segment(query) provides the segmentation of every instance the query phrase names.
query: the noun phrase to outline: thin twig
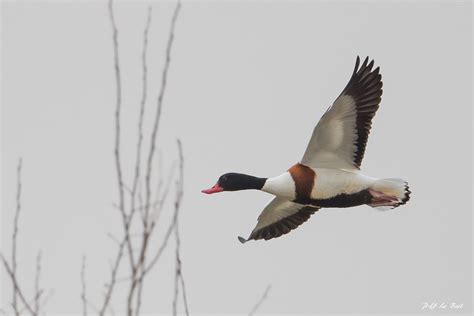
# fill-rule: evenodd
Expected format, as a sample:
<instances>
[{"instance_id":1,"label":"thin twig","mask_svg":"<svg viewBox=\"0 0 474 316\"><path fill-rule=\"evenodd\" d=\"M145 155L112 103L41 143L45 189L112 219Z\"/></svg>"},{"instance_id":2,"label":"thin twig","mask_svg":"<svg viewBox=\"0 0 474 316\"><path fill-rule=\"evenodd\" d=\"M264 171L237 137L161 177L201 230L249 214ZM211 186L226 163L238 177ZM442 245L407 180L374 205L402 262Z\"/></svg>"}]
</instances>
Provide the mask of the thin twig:
<instances>
[{"instance_id":1,"label":"thin twig","mask_svg":"<svg viewBox=\"0 0 474 316\"><path fill-rule=\"evenodd\" d=\"M19 226L19 220L21 209L21 197L22 183L21 179L22 163L22 158L20 158L18 162L17 171L17 185L16 204L16 208L14 220L14 228L12 242L12 276L16 281L17 261L16 255L17 249L17 241ZM13 286L12 306L16 315L19 315L18 304L17 300L18 292L17 287Z\"/></svg>"},{"instance_id":2,"label":"thin twig","mask_svg":"<svg viewBox=\"0 0 474 316\"><path fill-rule=\"evenodd\" d=\"M122 98L121 73L119 59L119 52L118 31L113 10L113 0L109 0L108 5L109 16L113 32L114 70L115 68L116 90L115 126L115 139L114 154L117 177L119 196L119 208L122 218L125 234L127 236L130 221L127 216L125 209L125 202L123 174L122 170L120 142L121 142L121 116ZM131 266L134 267L134 261L131 243L127 237L126 241L129 252L129 257Z\"/></svg>"},{"instance_id":3,"label":"thin twig","mask_svg":"<svg viewBox=\"0 0 474 316\"><path fill-rule=\"evenodd\" d=\"M115 284L116 276L123 254L123 246L127 245L131 267L133 270L134 264L133 252L130 239L129 238L129 225L132 216L128 217L125 210L124 184L123 179L120 152L120 136L121 127L120 123L121 115L121 99L122 95L121 86L121 76L119 60L119 54L118 31L115 20L113 9L113 0L109 0L108 5L108 9L110 21L113 33L114 68L115 72L116 88L115 130L115 139L114 154L117 177L119 196L119 209L121 214L124 227L124 241L120 244L116 259L112 269L111 280L106 291L103 304L100 310L100 315L104 315L107 310L113 291Z\"/></svg>"},{"instance_id":4,"label":"thin twig","mask_svg":"<svg viewBox=\"0 0 474 316\"><path fill-rule=\"evenodd\" d=\"M253 316L257 311L264 301L267 299L269 291L270 291L271 287L271 285L268 285L265 290L259 301L258 301L252 309L249 314L249 316Z\"/></svg>"},{"instance_id":5,"label":"thin twig","mask_svg":"<svg viewBox=\"0 0 474 316\"><path fill-rule=\"evenodd\" d=\"M86 262L86 257L84 254L82 258L81 273L81 283L82 285L81 298L83 310L83 316L87 316L88 312L87 311L87 306L86 287L86 280L85 276Z\"/></svg>"},{"instance_id":6,"label":"thin twig","mask_svg":"<svg viewBox=\"0 0 474 316\"><path fill-rule=\"evenodd\" d=\"M182 261L180 255L180 247L181 243L179 231L179 224L178 215L177 213L176 220L175 228L176 246L176 252L177 262L179 265L179 275L181 282L182 291L183 297L183 301L185 308L185 312L187 316L189 316L188 304L187 300L185 283L183 274L182 269ZM181 208L182 198L184 194L184 159L181 141L178 138L177 142L179 154L179 187L175 205L176 211L178 213L180 208Z\"/></svg>"},{"instance_id":7,"label":"thin twig","mask_svg":"<svg viewBox=\"0 0 474 316\"><path fill-rule=\"evenodd\" d=\"M161 115L163 101L165 94L167 83L168 71L170 66L172 45L174 40L175 29L176 23L181 7L181 2L182 1L178 0L175 8L171 22L170 30L166 50L166 57L164 67L162 74L160 90L159 95L157 101L157 107L153 127L149 152L147 162L146 172L145 179L145 205L149 205L151 197L151 182L153 159L155 151L157 134ZM145 211L145 218L148 219L149 209L148 207Z\"/></svg>"},{"instance_id":8,"label":"thin twig","mask_svg":"<svg viewBox=\"0 0 474 316\"><path fill-rule=\"evenodd\" d=\"M128 315L132 315L133 313L132 301L137 287L144 281L138 274L138 271L142 271L141 274L144 274L143 267L145 266L147 250L149 244L149 240L155 226L155 223L149 221L149 216L151 196L151 185L153 158L155 153L157 133L161 115L162 106L167 84L168 71L169 69L171 58L171 51L174 38L175 27L181 6L181 2L178 0L171 20L171 24L166 49L166 57L164 67L162 74L162 79L157 104L156 114L154 120L152 133L150 138L151 142L148 154L145 176L145 204L143 236L142 241L141 250L137 264L133 268L131 285L129 290L127 307Z\"/></svg>"},{"instance_id":9,"label":"thin twig","mask_svg":"<svg viewBox=\"0 0 474 316\"><path fill-rule=\"evenodd\" d=\"M31 307L34 303L35 305L35 301L40 299L44 291L43 290L39 290L39 292L35 294L35 295L31 301L30 300L29 304ZM25 307L23 307L19 312L20 316L21 315L28 309ZM35 315L39 315L39 312L36 312L36 309L35 311ZM43 304L39 303L37 304L40 306ZM32 308L35 309L34 307Z\"/></svg>"},{"instance_id":10,"label":"thin twig","mask_svg":"<svg viewBox=\"0 0 474 316\"><path fill-rule=\"evenodd\" d=\"M171 167L171 171L169 171L165 186L163 192L161 192L161 189L163 185L163 181L160 181L160 182L157 188L157 195L156 202L151 205L153 209L153 214L152 212L151 219L152 223L156 223L159 220L163 206L167 199L170 188L171 188L172 180L174 176L176 167L176 163L174 161Z\"/></svg>"},{"instance_id":11,"label":"thin twig","mask_svg":"<svg viewBox=\"0 0 474 316\"><path fill-rule=\"evenodd\" d=\"M177 215L175 210L175 212L166 232L162 242L159 248L153 257L149 264L147 264L144 270L143 275L146 275L155 265L158 262L167 246L172 233L174 229L174 225L175 221L174 219ZM117 277L116 282L121 282L125 281L130 280L134 277L132 276L125 276L127 277L118 278Z\"/></svg>"},{"instance_id":12,"label":"thin twig","mask_svg":"<svg viewBox=\"0 0 474 316\"><path fill-rule=\"evenodd\" d=\"M166 248L172 232L173 232L174 226L174 218L175 218L177 214L176 210L173 216L173 219L170 223L163 239L162 243L154 256L150 262L146 267L144 273L147 274L154 266L159 260L161 256Z\"/></svg>"},{"instance_id":13,"label":"thin twig","mask_svg":"<svg viewBox=\"0 0 474 316\"><path fill-rule=\"evenodd\" d=\"M186 293L185 288L185 284L182 272L182 263L180 255L180 248L181 242L179 232L179 222L178 217L181 204L182 198L184 191L184 161L181 141L177 140L178 149L179 153L179 179L177 183L177 194L175 202L175 212L176 216L174 218L174 229L176 241L176 246L175 255L176 261L175 284L175 288L173 302L173 315L177 315L177 303L179 288L179 281L182 289L183 298L183 302L185 307L185 311L186 315L189 315Z\"/></svg>"},{"instance_id":14,"label":"thin twig","mask_svg":"<svg viewBox=\"0 0 474 316\"><path fill-rule=\"evenodd\" d=\"M99 314L102 316L106 313L113 291L116 281L118 269L120 265L121 259L123 255L123 250L127 240L127 237L124 237L124 238L120 244L119 247L118 253L116 257L115 262L113 265L111 273L111 279L110 283L106 285L107 287L106 292L104 296L104 302L100 310Z\"/></svg>"},{"instance_id":15,"label":"thin twig","mask_svg":"<svg viewBox=\"0 0 474 316\"><path fill-rule=\"evenodd\" d=\"M140 311L142 302L142 296L144 281L144 269L143 271L144 265L141 265L140 267L138 283L138 287L137 294L135 311L136 315L140 315Z\"/></svg>"},{"instance_id":16,"label":"thin twig","mask_svg":"<svg viewBox=\"0 0 474 316\"><path fill-rule=\"evenodd\" d=\"M120 245L120 242L117 237L116 237L111 233L107 233L107 236L114 242L118 245Z\"/></svg>"},{"instance_id":17,"label":"thin twig","mask_svg":"<svg viewBox=\"0 0 474 316\"><path fill-rule=\"evenodd\" d=\"M44 309L44 307L48 302L54 294L55 293L53 289L50 289L45 296L44 294L43 296L43 300L44 301L40 302L40 307L41 305Z\"/></svg>"},{"instance_id":18,"label":"thin twig","mask_svg":"<svg viewBox=\"0 0 474 316\"><path fill-rule=\"evenodd\" d=\"M42 253L40 250L37 255L36 262L36 267L35 286L35 293L34 310L36 314L39 314L40 309L40 305L39 301L42 291L39 286L40 282L41 266Z\"/></svg>"},{"instance_id":19,"label":"thin twig","mask_svg":"<svg viewBox=\"0 0 474 316\"><path fill-rule=\"evenodd\" d=\"M137 276L138 271L145 265L146 252L148 245L150 234L148 230L144 229L143 233L142 244L140 253L139 260L133 270L132 279L127 300L127 312L129 316L133 316L133 299L135 290L139 284L139 279Z\"/></svg>"},{"instance_id":20,"label":"thin twig","mask_svg":"<svg viewBox=\"0 0 474 316\"><path fill-rule=\"evenodd\" d=\"M135 171L132 190L131 195L131 212L135 212L135 204L138 185L140 177L141 163L141 157L143 138L143 125L148 86L147 83L147 75L148 71L147 66L147 57L148 35L151 22L151 17L152 9L149 5L147 12L147 18L143 35L142 62L142 96L140 104L140 110L138 124L138 136L136 152Z\"/></svg>"},{"instance_id":21,"label":"thin twig","mask_svg":"<svg viewBox=\"0 0 474 316\"><path fill-rule=\"evenodd\" d=\"M186 292L186 288L183 273L181 268L180 273L180 278L182 291L183 297L183 301L185 308L185 314L188 316L189 316L189 310L188 305Z\"/></svg>"},{"instance_id":22,"label":"thin twig","mask_svg":"<svg viewBox=\"0 0 474 316\"><path fill-rule=\"evenodd\" d=\"M0 254L1 259L5 268L11 279L14 288L18 296L26 308L32 315L36 315L35 311L32 309L30 305L27 301L22 292L18 284L16 277L5 258L4 258L3 254ZM17 311L19 312L17 307L16 313Z\"/></svg>"},{"instance_id":23,"label":"thin twig","mask_svg":"<svg viewBox=\"0 0 474 316\"><path fill-rule=\"evenodd\" d=\"M180 257L176 256L176 267L174 283L174 288L173 305L173 311L172 315L175 316L177 316L177 304L179 289L179 280L180 270L179 272L180 266L179 258ZM176 230L176 225L175 228Z\"/></svg>"}]
</instances>

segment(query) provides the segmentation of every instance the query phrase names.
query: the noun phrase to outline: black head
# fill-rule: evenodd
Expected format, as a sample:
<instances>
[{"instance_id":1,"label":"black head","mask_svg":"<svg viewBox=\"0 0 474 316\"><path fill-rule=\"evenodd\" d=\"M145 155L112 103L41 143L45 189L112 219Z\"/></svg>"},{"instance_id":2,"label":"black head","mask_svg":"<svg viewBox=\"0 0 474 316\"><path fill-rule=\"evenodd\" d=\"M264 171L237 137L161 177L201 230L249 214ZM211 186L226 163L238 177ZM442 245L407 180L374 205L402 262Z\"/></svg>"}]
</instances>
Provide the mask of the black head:
<instances>
[{"instance_id":1,"label":"black head","mask_svg":"<svg viewBox=\"0 0 474 316\"><path fill-rule=\"evenodd\" d=\"M265 183L266 179L264 178L259 178L244 174L236 173L227 173L221 176L220 176L216 184L211 188L206 190L202 190L203 193L210 194L225 191L235 191L251 189L255 189L260 190Z\"/></svg>"}]
</instances>

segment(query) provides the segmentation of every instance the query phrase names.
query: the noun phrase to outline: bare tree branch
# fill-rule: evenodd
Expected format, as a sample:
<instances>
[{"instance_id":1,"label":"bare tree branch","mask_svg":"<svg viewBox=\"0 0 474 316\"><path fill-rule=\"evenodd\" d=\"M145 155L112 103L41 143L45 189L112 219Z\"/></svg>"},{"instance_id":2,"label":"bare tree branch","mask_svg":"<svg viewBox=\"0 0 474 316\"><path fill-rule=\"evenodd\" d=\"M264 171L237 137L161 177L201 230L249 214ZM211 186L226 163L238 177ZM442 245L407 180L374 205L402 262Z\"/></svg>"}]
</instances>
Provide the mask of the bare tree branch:
<instances>
[{"instance_id":1,"label":"bare tree branch","mask_svg":"<svg viewBox=\"0 0 474 316\"><path fill-rule=\"evenodd\" d=\"M141 250L138 263L137 261L137 266L134 266L131 283L127 300L127 308L129 316L133 315L133 299L135 292L135 290L139 284L140 278L136 276L138 272L144 264L146 255L146 250L148 246L149 239L150 233L148 230L144 229L143 234Z\"/></svg>"},{"instance_id":2,"label":"bare tree branch","mask_svg":"<svg viewBox=\"0 0 474 316\"><path fill-rule=\"evenodd\" d=\"M41 303L40 301L40 307L41 305L44 309L44 307L48 302L50 299L54 294L54 290L53 289L49 290L46 294L47 295L43 295L43 299Z\"/></svg>"},{"instance_id":3,"label":"bare tree branch","mask_svg":"<svg viewBox=\"0 0 474 316\"><path fill-rule=\"evenodd\" d=\"M111 233L107 233L107 236L115 243L119 246L120 246L120 242L117 237L116 237Z\"/></svg>"},{"instance_id":4,"label":"bare tree branch","mask_svg":"<svg viewBox=\"0 0 474 316\"><path fill-rule=\"evenodd\" d=\"M86 265L86 257L84 254L82 258L81 273L81 286L82 284L81 298L83 310L83 315L86 316L87 316L88 312L87 311L87 306L86 287L85 273Z\"/></svg>"},{"instance_id":5,"label":"bare tree branch","mask_svg":"<svg viewBox=\"0 0 474 316\"><path fill-rule=\"evenodd\" d=\"M167 84L168 71L169 69L171 58L171 51L174 38L175 27L181 6L181 2L178 0L172 17L166 50L166 57L164 67L162 74L162 79L157 104L157 108L150 140L151 140L145 174L145 204L144 225L142 242L140 255L137 263L133 268L131 285L129 291L127 307L128 315L132 315L133 313L132 301L135 294L136 288L142 286L143 278L139 275L139 271L143 271L140 274L144 273L143 267L145 266L147 250L149 244L149 240L155 226L155 222L149 220L149 216L151 196L151 184L153 160L156 147L156 138L161 115L162 106Z\"/></svg>"},{"instance_id":6,"label":"bare tree branch","mask_svg":"<svg viewBox=\"0 0 474 316\"><path fill-rule=\"evenodd\" d=\"M180 278L182 291L183 297L183 301L185 309L185 314L188 316L189 316L189 310L188 305L186 292L186 288L184 278L182 271L182 269L180 269Z\"/></svg>"},{"instance_id":7,"label":"bare tree branch","mask_svg":"<svg viewBox=\"0 0 474 316\"><path fill-rule=\"evenodd\" d=\"M117 275L123 253L124 247L126 243L127 239L126 235L120 244L118 252L111 273L111 279L110 283L106 285L107 288L104 297L104 302L100 310L99 314L102 316L106 313L113 291L114 287L116 283Z\"/></svg>"},{"instance_id":8,"label":"bare tree branch","mask_svg":"<svg viewBox=\"0 0 474 316\"><path fill-rule=\"evenodd\" d=\"M99 314L102 315L106 312L111 298L116 281L117 272L123 255L123 246L127 245L132 273L134 273L133 269L135 265L134 260L131 242L129 236L130 223L133 215L127 216L125 208L125 203L124 186L120 153L121 120L121 99L122 95L121 86L121 76L119 60L119 54L118 31L115 20L113 9L113 0L109 0L108 5L108 9L110 21L113 33L114 68L115 72L116 86L116 98L115 121L115 142L114 153L117 177L119 196L119 210L121 214L124 228L124 241L120 244L115 262L112 269L111 280L107 288L104 298L104 302Z\"/></svg>"},{"instance_id":9,"label":"bare tree branch","mask_svg":"<svg viewBox=\"0 0 474 316\"><path fill-rule=\"evenodd\" d=\"M36 267L35 286L35 295L34 308L35 314L39 314L40 308L40 304L39 302L42 291L40 288L39 283L40 283L41 265L42 253L40 250L37 255L36 262Z\"/></svg>"},{"instance_id":10,"label":"bare tree branch","mask_svg":"<svg viewBox=\"0 0 474 316\"><path fill-rule=\"evenodd\" d=\"M24 296L18 284L16 277L5 258L4 258L3 254L0 254L1 259L6 270L9 275L16 293L28 311L31 315L37 315ZM15 310L15 313L19 313L18 306L17 306Z\"/></svg>"},{"instance_id":11,"label":"bare tree branch","mask_svg":"<svg viewBox=\"0 0 474 316\"><path fill-rule=\"evenodd\" d=\"M180 267L179 256L176 256L176 266L174 287L173 306L173 311L172 315L175 316L177 316L177 303L179 291L179 283Z\"/></svg>"},{"instance_id":12,"label":"bare tree branch","mask_svg":"<svg viewBox=\"0 0 474 316\"><path fill-rule=\"evenodd\" d=\"M159 219L165 202L166 202L170 188L171 188L172 181L174 177L176 166L175 162L173 162L173 163L168 174L167 180L162 193L163 181L159 181L157 188L157 195L156 200L151 206L153 210L150 220L154 223L158 222Z\"/></svg>"},{"instance_id":13,"label":"bare tree branch","mask_svg":"<svg viewBox=\"0 0 474 316\"><path fill-rule=\"evenodd\" d=\"M169 225L164 237L161 245L156 253L150 262L146 267L144 271L146 275L154 266L158 261L166 248L172 232L173 232L174 226L174 219L177 215L177 214L176 210L173 216L173 219Z\"/></svg>"},{"instance_id":14,"label":"bare tree branch","mask_svg":"<svg viewBox=\"0 0 474 316\"><path fill-rule=\"evenodd\" d=\"M179 179L177 183L177 194L175 202L175 208L174 227L176 243L175 257L176 259L175 285L175 289L173 303L173 315L177 315L177 303L179 288L179 280L181 285L183 297L183 301L185 308L185 312L187 316L189 316L189 314L186 293L185 288L185 284L182 272L182 262L180 256L180 248L181 242L179 232L179 222L178 217L184 191L184 160L181 141L178 138L177 142L179 154Z\"/></svg>"},{"instance_id":15,"label":"bare tree branch","mask_svg":"<svg viewBox=\"0 0 474 316\"><path fill-rule=\"evenodd\" d=\"M271 285L268 285L265 290L259 301L254 306L249 314L249 316L251 316L255 315L255 314L264 301L267 299L269 291L270 291L271 287Z\"/></svg>"},{"instance_id":16,"label":"bare tree branch","mask_svg":"<svg viewBox=\"0 0 474 316\"><path fill-rule=\"evenodd\" d=\"M22 183L21 179L22 163L22 158L20 158L18 162L17 171L17 187L16 204L16 208L14 220L14 228L12 242L12 276L16 281L17 261L16 255L17 249L17 239L19 227L19 220L21 209L21 195ZM16 315L19 315L18 304L17 300L18 294L17 286L13 285L13 289L12 306Z\"/></svg>"},{"instance_id":17,"label":"bare tree branch","mask_svg":"<svg viewBox=\"0 0 474 316\"><path fill-rule=\"evenodd\" d=\"M147 66L147 57L148 35L151 22L151 17L152 9L149 5L147 12L147 18L143 35L142 63L142 96L140 104L140 109L138 125L138 136L136 152L135 170L131 195L131 212L135 212L135 204L137 191L140 177L141 163L141 157L143 138L143 122L145 110L145 106L147 98L147 92L148 88L147 81L147 75L148 71ZM145 225L145 221L143 220L143 221Z\"/></svg>"},{"instance_id":18,"label":"bare tree branch","mask_svg":"<svg viewBox=\"0 0 474 316\"><path fill-rule=\"evenodd\" d=\"M122 96L118 46L118 33L113 10L113 0L109 0L108 7L109 15L113 33L114 63L115 75L117 89L115 115L115 145L114 150L119 196L119 203L118 208L122 217L124 229L124 239L119 244L118 252L111 269L111 281L106 285L107 289L104 295L104 302L100 311L100 315L104 315L107 310L115 286L118 280L117 275L124 252L125 245L128 252L130 261L131 275L127 301L127 314L131 316L138 313L141 305L141 300L144 277L146 273L146 260L151 236L155 227L155 221L150 219L150 209L158 211L162 208L169 188L165 188L164 195L151 205L151 184L153 163L156 144L157 133L167 84L168 71L170 66L172 45L174 38L175 27L181 6L181 1L177 2L172 18L166 49L166 55L153 126L150 139L150 145L144 174L145 180L145 200L143 204L141 195L142 159L141 160L144 135L144 119L146 102L148 93L147 62L148 35L150 27L152 9L148 7L147 19L143 33L142 62L142 93L137 127L138 131L132 187L128 189L123 180L123 169L120 146ZM135 261L131 239L131 228L133 217L137 210L143 208L142 216L143 226L141 234L141 244L138 256ZM130 208L128 212L125 207L125 190L130 193ZM140 206L136 206L137 198Z\"/></svg>"},{"instance_id":19,"label":"bare tree branch","mask_svg":"<svg viewBox=\"0 0 474 316\"><path fill-rule=\"evenodd\" d=\"M142 302L142 296L144 280L144 265L140 266L138 285L138 290L136 302L135 311L136 315L140 315L140 310Z\"/></svg>"},{"instance_id":20,"label":"bare tree branch","mask_svg":"<svg viewBox=\"0 0 474 316\"><path fill-rule=\"evenodd\" d=\"M3 254L0 253L1 259L6 270L12 281L13 295L11 306L15 315L19 315L27 311L32 315L39 315L41 304L40 299L44 291L40 287L42 251L39 251L36 257L35 277L33 286L35 293L30 303L28 302L20 286L18 279L18 274L17 269L18 265L17 256L17 247L18 245L17 240L19 232L19 222L21 210L22 188L22 159L20 158L18 162L17 171L17 181L16 204L16 208L13 226L12 247L12 262L10 266ZM20 299L22 306L19 305L18 297Z\"/></svg>"},{"instance_id":21,"label":"bare tree branch","mask_svg":"<svg viewBox=\"0 0 474 316\"><path fill-rule=\"evenodd\" d=\"M41 297L43 293L43 290L39 290L39 292L35 294L35 295L31 301L29 302L29 306L33 306L31 305L35 304L36 300L39 300ZM20 315L22 315L27 309L28 308L24 307L19 311ZM39 310L37 313L36 308L32 308L35 310L35 315L39 315ZM40 306L42 305L39 301L38 305Z\"/></svg>"},{"instance_id":22,"label":"bare tree branch","mask_svg":"<svg viewBox=\"0 0 474 316\"><path fill-rule=\"evenodd\" d=\"M178 0L172 17L170 30L167 43L165 65L162 73L162 77L160 90L157 102L157 106L151 138L151 142L148 157L146 170L145 187L145 205L149 205L151 197L151 182L153 159L155 151L157 134L161 115L163 99L164 99L167 83L168 71L170 66L172 45L174 40L174 36L176 23L181 7L181 2L182 1ZM148 207L145 212L145 218L148 219L149 209Z\"/></svg>"},{"instance_id":23,"label":"bare tree branch","mask_svg":"<svg viewBox=\"0 0 474 316\"><path fill-rule=\"evenodd\" d=\"M109 0L108 5L110 20L113 32L114 70L115 68L116 90L116 98L115 121L115 141L114 152L118 186L119 196L119 208L122 218L126 237L129 229L130 220L127 216L125 208L125 196L124 192L125 184L124 186L121 158L121 151L120 147L121 139L121 116L122 98L121 73L119 59L119 54L118 31L115 20L113 9L113 0ZM134 261L131 243L127 237L126 239L129 255L130 263L133 268L134 265Z\"/></svg>"}]
</instances>

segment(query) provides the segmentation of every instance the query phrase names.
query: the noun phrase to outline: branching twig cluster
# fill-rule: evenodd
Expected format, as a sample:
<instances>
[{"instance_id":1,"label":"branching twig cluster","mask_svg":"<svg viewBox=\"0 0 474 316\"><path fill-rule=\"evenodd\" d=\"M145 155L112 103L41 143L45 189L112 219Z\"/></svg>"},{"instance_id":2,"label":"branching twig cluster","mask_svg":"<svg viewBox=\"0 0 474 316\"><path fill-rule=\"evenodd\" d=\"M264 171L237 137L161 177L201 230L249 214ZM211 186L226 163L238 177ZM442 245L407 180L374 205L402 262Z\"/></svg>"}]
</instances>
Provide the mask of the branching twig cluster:
<instances>
[{"instance_id":1,"label":"branching twig cluster","mask_svg":"<svg viewBox=\"0 0 474 316\"><path fill-rule=\"evenodd\" d=\"M118 281L127 281L127 294L126 307L127 315L139 315L142 302L142 297L144 281L147 274L156 264L168 243L171 233L177 224L177 214L180 206L183 193L182 178L182 155L181 146L179 142L180 158L180 177L175 204L175 214L157 251L153 254L150 247L151 238L156 229L158 216L161 212L167 197L172 177L172 172L165 184L162 180L163 176L153 171L157 142L157 136L166 89L175 29L181 6L180 0L176 4L171 21L166 48L165 59L151 131L147 133L144 124L148 91L148 72L147 59L148 37L151 23L152 9L148 8L147 17L143 34L142 59L142 93L140 103L137 128L137 138L135 150L135 159L133 167L133 176L129 187L124 179L124 170L125 166L122 160L121 136L122 86L119 52L118 30L114 14L113 1L109 0L108 6L109 16L113 34L113 44L116 91L114 155L119 199L117 207L121 216L123 227L123 237L114 239L118 245L118 251L111 268L110 280L106 285L104 300L99 310L99 314L103 315L110 310L112 297ZM126 256L130 267L129 277L118 278L121 261ZM84 314L87 314L85 295L85 285L83 285L82 299L84 307ZM148 137L150 141L148 148L144 148L144 142ZM153 180L157 176L161 179L155 187ZM142 196L142 187L144 187L144 196ZM146 157L142 164L142 156Z\"/></svg>"},{"instance_id":2,"label":"branching twig cluster","mask_svg":"<svg viewBox=\"0 0 474 316\"><path fill-rule=\"evenodd\" d=\"M177 140L178 150L178 178L176 182L176 192L173 215L159 246L155 252L151 252L150 243L169 192L174 175L175 164L171 169L165 182L160 167L158 172L157 185L153 185L154 176L153 169L157 147L157 136L167 84L176 24L182 3L178 0L173 12L166 47L165 58L151 132L147 135L144 122L148 92L148 77L147 54L149 32L151 24L152 8L148 8L147 17L143 34L142 59L142 93L140 101L137 129L137 137L131 186L127 185L124 176L125 165L122 160L121 136L122 132L121 118L122 106L122 84L119 51L118 31L113 8L113 0L109 0L108 9L112 32L114 59L114 68L116 88L114 152L115 167L117 176L118 200L117 208L121 217L123 229L123 236L119 238L109 234L118 247L117 253L111 263L110 280L106 283L103 302L98 308L88 300L86 278L86 255L82 259L80 278L81 282L81 291L82 315L87 316L90 309L97 315L115 314L111 303L115 288L119 282L127 282L126 314L130 316L140 314L145 277L157 264L168 244L173 231L176 243L175 254L175 268L174 291L172 306L173 315L178 315L178 300L181 293L185 314L189 316L189 311L185 283L183 275L181 253L181 241L179 229L179 213L184 192L184 159L181 141ZM21 315L25 313L35 316L40 314L41 309L52 295L52 290L46 296L40 286L42 252L38 252L36 259L36 273L34 281L34 296L29 302L18 280L17 242L21 209L22 180L21 182L22 162L20 158L17 170L17 185L16 208L13 226L11 263L0 253L0 258L12 284L12 299L11 306L14 315ZM130 270L126 277L118 277L120 266L125 255L128 259ZM267 286L261 298L253 308L249 315L254 315L267 296L271 286ZM144 141L146 137L150 139L148 150L144 151ZM138 232L131 230L139 226ZM2 307L0 313L7 313ZM141 193L144 186L144 197Z\"/></svg>"},{"instance_id":3,"label":"branching twig cluster","mask_svg":"<svg viewBox=\"0 0 474 316\"><path fill-rule=\"evenodd\" d=\"M17 239L18 239L20 215L21 211L22 185L22 159L19 158L17 170L17 182L16 207L13 226L12 243L12 250L11 263L10 265L2 253L0 255L3 265L12 283L12 293L13 293L11 305L14 314L17 315L23 314L27 312L31 315L39 315L41 306L45 304L45 301L41 302L43 291L40 287L41 261L42 253L38 252L36 260L36 270L34 286L35 292L32 301L28 301L19 283L18 272L17 250L18 244Z\"/></svg>"}]
</instances>

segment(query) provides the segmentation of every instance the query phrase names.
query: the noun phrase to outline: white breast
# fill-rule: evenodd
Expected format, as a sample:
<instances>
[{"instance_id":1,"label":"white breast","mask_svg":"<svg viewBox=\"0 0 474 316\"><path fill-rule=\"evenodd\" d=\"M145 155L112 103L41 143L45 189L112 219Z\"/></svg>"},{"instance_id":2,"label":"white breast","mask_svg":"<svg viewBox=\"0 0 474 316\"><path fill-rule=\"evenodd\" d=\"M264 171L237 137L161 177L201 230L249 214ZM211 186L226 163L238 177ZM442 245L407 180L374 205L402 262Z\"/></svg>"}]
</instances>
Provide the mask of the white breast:
<instances>
[{"instance_id":1,"label":"white breast","mask_svg":"<svg viewBox=\"0 0 474 316\"><path fill-rule=\"evenodd\" d=\"M261 190L274 195L291 200L295 200L295 185L294 181L289 172L286 172L276 177L267 179L264 186Z\"/></svg>"},{"instance_id":2,"label":"white breast","mask_svg":"<svg viewBox=\"0 0 474 316\"><path fill-rule=\"evenodd\" d=\"M352 194L368 188L375 180L358 172L334 169L319 168L315 168L316 176L316 180L311 195L313 199L325 199L330 198L342 193L347 194Z\"/></svg>"}]
</instances>

